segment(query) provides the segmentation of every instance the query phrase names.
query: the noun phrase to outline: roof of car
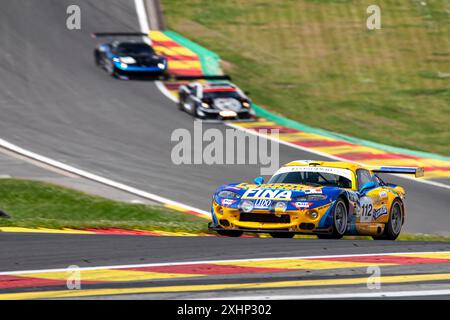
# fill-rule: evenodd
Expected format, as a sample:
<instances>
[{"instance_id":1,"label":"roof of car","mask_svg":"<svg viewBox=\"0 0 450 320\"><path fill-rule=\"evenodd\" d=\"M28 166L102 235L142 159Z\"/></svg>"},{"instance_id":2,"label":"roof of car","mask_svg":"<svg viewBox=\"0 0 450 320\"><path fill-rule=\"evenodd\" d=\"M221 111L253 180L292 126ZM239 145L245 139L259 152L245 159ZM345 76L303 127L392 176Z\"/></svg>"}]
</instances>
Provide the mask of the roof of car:
<instances>
[{"instance_id":1,"label":"roof of car","mask_svg":"<svg viewBox=\"0 0 450 320\"><path fill-rule=\"evenodd\" d=\"M330 167L348 169L354 171L355 171L360 168L364 168L364 167L358 164L350 162L332 161L326 161L304 160L296 160L286 164L285 166L317 166Z\"/></svg>"},{"instance_id":2,"label":"roof of car","mask_svg":"<svg viewBox=\"0 0 450 320\"><path fill-rule=\"evenodd\" d=\"M229 83L210 82L202 84L203 88L203 92L233 92L237 91L236 87Z\"/></svg>"}]
</instances>

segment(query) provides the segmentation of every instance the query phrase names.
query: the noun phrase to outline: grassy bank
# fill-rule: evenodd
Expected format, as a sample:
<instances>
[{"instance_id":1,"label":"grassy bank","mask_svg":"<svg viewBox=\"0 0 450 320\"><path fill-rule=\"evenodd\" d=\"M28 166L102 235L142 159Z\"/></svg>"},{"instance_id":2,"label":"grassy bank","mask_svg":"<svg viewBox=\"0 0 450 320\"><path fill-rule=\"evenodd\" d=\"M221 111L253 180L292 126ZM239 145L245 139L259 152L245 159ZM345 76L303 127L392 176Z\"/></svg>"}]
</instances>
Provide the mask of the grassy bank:
<instances>
[{"instance_id":1,"label":"grassy bank","mask_svg":"<svg viewBox=\"0 0 450 320\"><path fill-rule=\"evenodd\" d=\"M10 179L0 179L0 208L11 215L11 219L0 218L0 226L33 227L62 228L66 227L71 228L104 228L113 227L117 228L187 232L197 233L206 231L207 220L187 214L155 206L117 202L98 197L85 194L80 192L41 182Z\"/></svg>"},{"instance_id":2,"label":"grassy bank","mask_svg":"<svg viewBox=\"0 0 450 320\"><path fill-rule=\"evenodd\" d=\"M220 1L200 0L162 0L163 8L168 27L220 54L224 61L223 67L239 85L250 92L256 103L287 117L313 126L378 142L406 148L450 155L450 43L449 2L444 1L384 0L376 2L381 8L382 30L369 31L366 27L367 8L373 1L341 0L239 0Z\"/></svg>"}]
</instances>

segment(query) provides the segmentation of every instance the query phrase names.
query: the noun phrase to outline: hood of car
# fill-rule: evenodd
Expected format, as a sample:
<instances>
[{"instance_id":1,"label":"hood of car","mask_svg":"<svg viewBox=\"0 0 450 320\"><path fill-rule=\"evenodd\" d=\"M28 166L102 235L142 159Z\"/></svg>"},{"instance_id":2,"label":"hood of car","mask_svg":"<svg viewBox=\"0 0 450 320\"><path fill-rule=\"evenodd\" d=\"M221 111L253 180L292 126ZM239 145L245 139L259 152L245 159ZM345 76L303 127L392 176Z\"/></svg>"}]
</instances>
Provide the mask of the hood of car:
<instances>
[{"instance_id":1,"label":"hood of car","mask_svg":"<svg viewBox=\"0 0 450 320\"><path fill-rule=\"evenodd\" d=\"M337 189L333 187L328 187L293 184L278 184L274 183L270 184L260 184L262 185L243 183L235 184L224 186L221 190L231 191L240 195L240 199L246 199L253 200L258 199L277 200L281 201L283 200L288 201L296 198L297 197L313 194L323 194L332 189Z\"/></svg>"},{"instance_id":2,"label":"hood of car","mask_svg":"<svg viewBox=\"0 0 450 320\"><path fill-rule=\"evenodd\" d=\"M212 100L213 106L219 110L224 111L230 111L239 112L242 108L242 102L234 98L216 98Z\"/></svg>"}]
</instances>

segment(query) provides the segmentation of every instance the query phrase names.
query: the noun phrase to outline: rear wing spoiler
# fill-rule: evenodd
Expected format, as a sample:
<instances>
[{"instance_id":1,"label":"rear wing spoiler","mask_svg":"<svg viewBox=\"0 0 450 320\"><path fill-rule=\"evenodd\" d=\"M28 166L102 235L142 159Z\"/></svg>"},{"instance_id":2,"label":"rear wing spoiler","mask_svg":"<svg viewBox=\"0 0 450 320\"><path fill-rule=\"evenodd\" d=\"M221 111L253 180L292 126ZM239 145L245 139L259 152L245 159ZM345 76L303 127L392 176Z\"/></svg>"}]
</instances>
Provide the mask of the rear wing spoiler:
<instances>
[{"instance_id":1,"label":"rear wing spoiler","mask_svg":"<svg viewBox=\"0 0 450 320\"><path fill-rule=\"evenodd\" d=\"M386 166L383 166L379 167L375 167L369 168L375 173L380 173L401 174L414 174L416 178L417 177L423 177L424 175L424 168L422 167L402 167Z\"/></svg>"},{"instance_id":2,"label":"rear wing spoiler","mask_svg":"<svg viewBox=\"0 0 450 320\"><path fill-rule=\"evenodd\" d=\"M207 76L209 75L195 76L185 76L179 75L181 76L174 76L175 80L188 80L186 81L193 80L226 80L231 81L231 76L227 75L215 75Z\"/></svg>"},{"instance_id":3,"label":"rear wing spoiler","mask_svg":"<svg viewBox=\"0 0 450 320\"><path fill-rule=\"evenodd\" d=\"M107 37L121 37L142 36L148 37L148 34L147 34L140 32L99 32L97 33L92 33L91 36L92 38Z\"/></svg>"}]
</instances>

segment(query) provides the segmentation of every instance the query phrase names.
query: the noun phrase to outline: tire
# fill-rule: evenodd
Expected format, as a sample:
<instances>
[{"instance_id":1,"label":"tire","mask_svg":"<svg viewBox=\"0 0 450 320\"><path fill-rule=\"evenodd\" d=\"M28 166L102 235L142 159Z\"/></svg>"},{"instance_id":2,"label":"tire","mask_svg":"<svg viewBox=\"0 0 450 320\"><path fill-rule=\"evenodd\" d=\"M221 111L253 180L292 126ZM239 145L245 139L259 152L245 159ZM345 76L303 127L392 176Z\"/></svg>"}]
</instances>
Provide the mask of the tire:
<instances>
[{"instance_id":1,"label":"tire","mask_svg":"<svg viewBox=\"0 0 450 320\"><path fill-rule=\"evenodd\" d=\"M178 109L182 111L185 111L183 104L184 98L183 100L183 95L179 93L178 105Z\"/></svg>"},{"instance_id":2,"label":"tire","mask_svg":"<svg viewBox=\"0 0 450 320\"><path fill-rule=\"evenodd\" d=\"M395 199L392 204L391 209L389 214L389 218L388 222L385 227L383 234L379 236L373 236L372 238L375 240L396 240L399 235L400 235L403 223L404 213L404 209L401 200Z\"/></svg>"},{"instance_id":3,"label":"tire","mask_svg":"<svg viewBox=\"0 0 450 320\"><path fill-rule=\"evenodd\" d=\"M272 238L292 238L296 235L294 233L290 232L281 232L279 233L269 233Z\"/></svg>"},{"instance_id":4,"label":"tire","mask_svg":"<svg viewBox=\"0 0 450 320\"><path fill-rule=\"evenodd\" d=\"M320 239L341 239L344 235L346 231L348 222L348 209L343 199L339 197L334 205L333 214L333 221L332 230L331 234L319 234L316 236Z\"/></svg>"},{"instance_id":5,"label":"tire","mask_svg":"<svg viewBox=\"0 0 450 320\"><path fill-rule=\"evenodd\" d=\"M217 230L217 233L222 236L233 237L239 237L243 235L243 231L231 230Z\"/></svg>"},{"instance_id":6,"label":"tire","mask_svg":"<svg viewBox=\"0 0 450 320\"><path fill-rule=\"evenodd\" d=\"M96 66L100 67L101 66L100 61L100 55L98 50L95 50L94 53L94 58Z\"/></svg>"},{"instance_id":7,"label":"tire","mask_svg":"<svg viewBox=\"0 0 450 320\"><path fill-rule=\"evenodd\" d=\"M109 72L110 76L116 79L119 79L116 67L114 65L112 71Z\"/></svg>"}]
</instances>

